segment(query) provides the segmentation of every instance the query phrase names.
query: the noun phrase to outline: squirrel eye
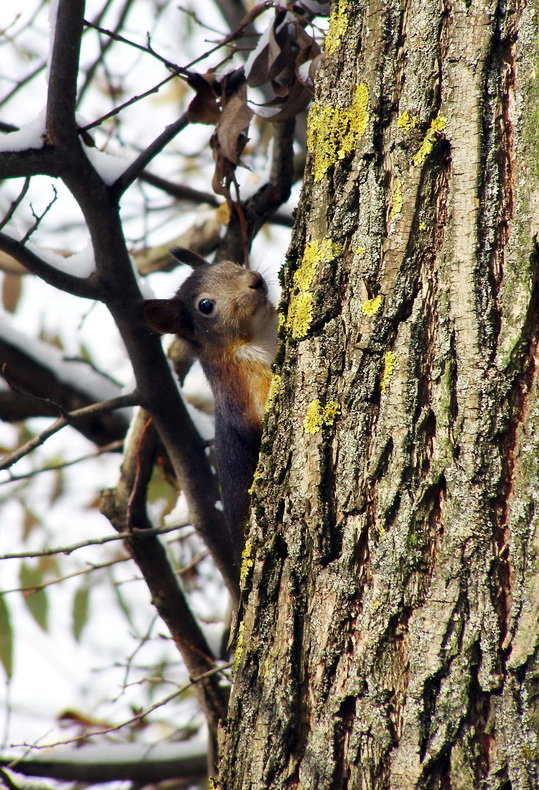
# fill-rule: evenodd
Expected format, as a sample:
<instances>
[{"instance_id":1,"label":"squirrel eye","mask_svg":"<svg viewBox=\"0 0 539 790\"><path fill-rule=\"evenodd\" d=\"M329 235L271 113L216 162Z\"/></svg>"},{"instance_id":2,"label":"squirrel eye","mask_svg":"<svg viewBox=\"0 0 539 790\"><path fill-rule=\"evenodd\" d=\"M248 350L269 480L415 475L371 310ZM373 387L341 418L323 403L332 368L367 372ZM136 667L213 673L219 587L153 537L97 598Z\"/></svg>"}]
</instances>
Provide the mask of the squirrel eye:
<instances>
[{"instance_id":1,"label":"squirrel eye","mask_svg":"<svg viewBox=\"0 0 539 790\"><path fill-rule=\"evenodd\" d=\"M212 313L215 304L214 300L207 298L202 298L198 304L198 308L203 314L208 315Z\"/></svg>"}]
</instances>

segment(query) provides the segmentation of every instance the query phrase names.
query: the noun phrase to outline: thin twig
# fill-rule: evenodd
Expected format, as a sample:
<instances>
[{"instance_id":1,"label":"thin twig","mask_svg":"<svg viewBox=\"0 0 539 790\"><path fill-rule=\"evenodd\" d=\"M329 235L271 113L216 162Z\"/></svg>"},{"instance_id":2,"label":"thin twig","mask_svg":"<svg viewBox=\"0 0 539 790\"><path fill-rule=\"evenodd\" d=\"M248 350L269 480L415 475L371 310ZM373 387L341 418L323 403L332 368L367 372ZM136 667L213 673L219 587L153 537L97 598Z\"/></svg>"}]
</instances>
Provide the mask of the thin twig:
<instances>
[{"instance_id":1,"label":"thin twig","mask_svg":"<svg viewBox=\"0 0 539 790\"><path fill-rule=\"evenodd\" d=\"M165 127L164 131L143 151L139 155L134 161L111 186L111 191L116 200L125 190L138 176L152 159L181 131L188 125L188 114L184 113L179 119Z\"/></svg>"},{"instance_id":2,"label":"thin twig","mask_svg":"<svg viewBox=\"0 0 539 790\"><path fill-rule=\"evenodd\" d=\"M97 449L94 452L83 455L73 459L42 467L22 474L14 475L10 473L6 480L0 481L0 485L11 483L31 478L43 473L61 470L70 467L88 460L92 460L99 456L110 452L114 452L121 449L123 445L123 440L117 440Z\"/></svg>"},{"instance_id":3,"label":"thin twig","mask_svg":"<svg viewBox=\"0 0 539 790\"><path fill-rule=\"evenodd\" d=\"M30 204L30 208L35 221L29 228L28 230L21 240L21 244L25 244L31 237L38 228L44 218L48 213L58 198L58 193L55 186L51 185L53 192L53 197L40 215L35 212L32 202Z\"/></svg>"},{"instance_id":4,"label":"thin twig","mask_svg":"<svg viewBox=\"0 0 539 790\"><path fill-rule=\"evenodd\" d=\"M128 555L122 557L118 557L102 563L88 563L88 567L73 572L65 575L27 586L0 590L0 596L14 593L31 594L47 587L55 585L76 577L81 576L88 575L94 572L108 568L118 564L132 561L132 557ZM208 551L203 551L196 555L187 565L183 566L175 571L176 575L180 576L188 574L201 560L205 559L208 555ZM165 544L170 547L175 543L185 540L195 534L195 530L191 529L178 536L172 541ZM161 534L172 531L176 529L183 529L188 524L180 524L173 527L157 528L155 529L161 529ZM136 576L126 581L145 581L143 576ZM115 539L120 539L121 535L115 535ZM143 532L147 534L147 529ZM118 582L114 582L118 586Z\"/></svg>"},{"instance_id":5,"label":"thin twig","mask_svg":"<svg viewBox=\"0 0 539 790\"><path fill-rule=\"evenodd\" d=\"M30 177L26 177L22 188L19 194L11 203L3 219L0 223L0 230L6 226L13 216L16 210L24 198L28 190L30 183Z\"/></svg>"},{"instance_id":6,"label":"thin twig","mask_svg":"<svg viewBox=\"0 0 539 790\"><path fill-rule=\"evenodd\" d=\"M229 661L190 679L189 683L176 690L164 698L143 711L124 721L120 724L88 732L73 738L47 744L11 744L12 748L24 748L38 750L57 747L86 740L91 737L117 731L132 724L138 723L157 709L167 704L177 697L182 695L194 685L211 677L217 674L224 674L225 671L233 666L234 661ZM16 769L16 764L20 760L16 759L6 767Z\"/></svg>"},{"instance_id":7,"label":"thin twig","mask_svg":"<svg viewBox=\"0 0 539 790\"><path fill-rule=\"evenodd\" d=\"M118 114L124 109L154 93L157 93L160 89L162 87L177 76L177 74L170 74L151 88L144 92L136 95L111 110L92 122L78 128L79 133L88 131L102 124L102 122Z\"/></svg>"},{"instance_id":8,"label":"thin twig","mask_svg":"<svg viewBox=\"0 0 539 790\"><path fill-rule=\"evenodd\" d=\"M65 416L61 416L50 426L38 435L34 437L19 448L6 456L0 464L0 470L8 469L17 461L45 442L48 438L66 426L76 420L121 408L137 405L138 401L138 394L136 392L126 395L120 396L86 406L70 412L65 413ZM61 407L57 406L60 411Z\"/></svg>"},{"instance_id":9,"label":"thin twig","mask_svg":"<svg viewBox=\"0 0 539 790\"><path fill-rule=\"evenodd\" d=\"M111 37L103 44L99 38L100 51L98 56L86 71L84 81L79 90L78 99L77 103L80 104L88 88L92 83L96 70L102 61L104 65L104 58L114 39ZM125 0L123 7L120 10L116 24L116 31L120 29L124 22L130 10L134 0ZM104 14L100 13L93 24L85 22L86 28L98 28L98 23Z\"/></svg>"},{"instance_id":10,"label":"thin twig","mask_svg":"<svg viewBox=\"0 0 539 790\"><path fill-rule=\"evenodd\" d=\"M11 89L5 96L0 99L0 107L4 106L10 99L29 82L46 68L46 62L42 61L30 72L24 77L17 81L15 85Z\"/></svg>"},{"instance_id":11,"label":"thin twig","mask_svg":"<svg viewBox=\"0 0 539 790\"><path fill-rule=\"evenodd\" d=\"M95 545L102 545L113 541L136 538L135 539L164 534L189 526L186 523L169 527L160 527L140 529L133 529L128 532L123 532L105 536L101 538L90 539L66 546L34 551L15 553L11 553L0 555L0 561L14 559L25 559L38 557L51 556L55 554L63 554L68 555L77 550Z\"/></svg>"},{"instance_id":12,"label":"thin twig","mask_svg":"<svg viewBox=\"0 0 539 790\"><path fill-rule=\"evenodd\" d=\"M169 69L178 74L186 73L186 69L183 68L164 57L160 55L154 50L145 45L140 44L123 36L116 31L109 30L87 20L84 20L84 24L88 27L93 29L102 34L108 36L111 40L123 43L155 58Z\"/></svg>"},{"instance_id":13,"label":"thin twig","mask_svg":"<svg viewBox=\"0 0 539 790\"><path fill-rule=\"evenodd\" d=\"M63 271L48 263L20 241L0 231L0 249L13 257L29 271L38 276L50 285L73 295L97 300L101 299L101 290L94 276L86 278L79 277Z\"/></svg>"}]
</instances>

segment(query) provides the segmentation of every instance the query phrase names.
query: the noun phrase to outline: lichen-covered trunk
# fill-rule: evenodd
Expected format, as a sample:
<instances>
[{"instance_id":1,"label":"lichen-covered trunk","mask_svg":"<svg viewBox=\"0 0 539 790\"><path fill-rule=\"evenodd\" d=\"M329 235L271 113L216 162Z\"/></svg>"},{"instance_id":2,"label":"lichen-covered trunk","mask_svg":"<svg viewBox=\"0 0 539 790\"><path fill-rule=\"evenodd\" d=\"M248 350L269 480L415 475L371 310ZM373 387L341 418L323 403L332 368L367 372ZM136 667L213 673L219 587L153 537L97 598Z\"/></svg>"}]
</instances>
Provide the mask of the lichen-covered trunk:
<instances>
[{"instance_id":1,"label":"lichen-covered trunk","mask_svg":"<svg viewBox=\"0 0 539 790\"><path fill-rule=\"evenodd\" d=\"M286 307L282 323L283 344L253 500L252 524L243 562L244 602L237 631L236 673L227 725L221 736L220 790L452 789L515 790L538 787L539 743L539 412L538 367L539 311L537 234L539 227L539 19L537 2L394 0L358 3L336 0L309 125L310 163L285 276Z\"/></svg>"}]
</instances>

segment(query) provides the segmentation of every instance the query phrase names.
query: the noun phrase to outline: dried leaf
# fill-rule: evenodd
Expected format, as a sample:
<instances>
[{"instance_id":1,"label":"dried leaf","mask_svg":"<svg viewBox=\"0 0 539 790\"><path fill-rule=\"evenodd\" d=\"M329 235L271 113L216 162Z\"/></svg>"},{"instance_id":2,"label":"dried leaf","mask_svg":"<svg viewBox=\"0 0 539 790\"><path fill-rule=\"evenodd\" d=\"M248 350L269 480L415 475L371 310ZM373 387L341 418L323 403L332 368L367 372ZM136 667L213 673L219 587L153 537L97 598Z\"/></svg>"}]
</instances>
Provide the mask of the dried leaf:
<instances>
[{"instance_id":1,"label":"dried leaf","mask_svg":"<svg viewBox=\"0 0 539 790\"><path fill-rule=\"evenodd\" d=\"M222 153L229 161L235 164L240 164L239 158L248 139L247 132L251 119L254 113L247 104L246 86L242 86L236 93L227 100L222 110L221 117L217 129L217 140Z\"/></svg>"},{"instance_id":2,"label":"dried leaf","mask_svg":"<svg viewBox=\"0 0 539 790\"><path fill-rule=\"evenodd\" d=\"M7 678L11 678L13 670L13 633L10 615L4 596L0 596L0 661L4 668Z\"/></svg>"},{"instance_id":3,"label":"dried leaf","mask_svg":"<svg viewBox=\"0 0 539 790\"><path fill-rule=\"evenodd\" d=\"M215 90L216 85L215 76L210 72L204 75L193 73L188 76L187 80L190 86L195 89L196 94L188 106L187 114L190 122L212 125L216 124L220 116L220 108L217 96Z\"/></svg>"},{"instance_id":4,"label":"dried leaf","mask_svg":"<svg viewBox=\"0 0 539 790\"><path fill-rule=\"evenodd\" d=\"M47 631L48 625L48 597L45 589L41 588L33 590L31 589L23 594L23 599L29 612L42 630ZM43 574L39 569L23 564L20 571L19 578L21 587L26 588L38 587L43 581Z\"/></svg>"},{"instance_id":5,"label":"dried leaf","mask_svg":"<svg viewBox=\"0 0 539 790\"><path fill-rule=\"evenodd\" d=\"M217 137L217 133L214 133L210 140L210 144L215 164L214 173L212 179L212 189L217 194L223 195L225 198L230 199L230 192L229 187L234 177L235 167L233 163L223 156Z\"/></svg>"},{"instance_id":6,"label":"dried leaf","mask_svg":"<svg viewBox=\"0 0 539 790\"><path fill-rule=\"evenodd\" d=\"M2 303L6 311L14 313L18 305L22 291L22 279L20 275L7 272L4 275L2 285Z\"/></svg>"},{"instance_id":7,"label":"dried leaf","mask_svg":"<svg viewBox=\"0 0 539 790\"><path fill-rule=\"evenodd\" d=\"M226 225L229 223L231 216L231 212L229 204L225 202L220 204L215 213L218 220L221 225Z\"/></svg>"},{"instance_id":8,"label":"dried leaf","mask_svg":"<svg viewBox=\"0 0 539 790\"><path fill-rule=\"evenodd\" d=\"M260 106L256 110L256 114L261 117L274 122L287 120L297 116L307 105L312 95L312 91L298 80L289 91L285 98L277 98L272 101Z\"/></svg>"},{"instance_id":9,"label":"dried leaf","mask_svg":"<svg viewBox=\"0 0 539 790\"><path fill-rule=\"evenodd\" d=\"M76 641L80 641L82 632L88 620L89 610L90 589L86 587L82 587L76 591L73 602L73 614L72 618L73 628L73 635Z\"/></svg>"}]
</instances>

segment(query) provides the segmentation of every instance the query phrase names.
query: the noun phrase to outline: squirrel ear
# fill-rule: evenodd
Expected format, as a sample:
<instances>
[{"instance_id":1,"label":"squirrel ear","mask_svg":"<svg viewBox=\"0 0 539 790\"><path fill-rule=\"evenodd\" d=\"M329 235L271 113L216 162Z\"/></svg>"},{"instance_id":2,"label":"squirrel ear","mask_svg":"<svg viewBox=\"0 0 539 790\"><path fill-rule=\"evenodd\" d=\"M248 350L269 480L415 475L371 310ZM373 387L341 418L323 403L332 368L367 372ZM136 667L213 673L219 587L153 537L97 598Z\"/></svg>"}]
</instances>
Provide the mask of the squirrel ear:
<instances>
[{"instance_id":1,"label":"squirrel ear","mask_svg":"<svg viewBox=\"0 0 539 790\"><path fill-rule=\"evenodd\" d=\"M189 265L192 269L210 265L205 259L196 253L186 248L180 247L175 247L170 249L170 253L180 262Z\"/></svg>"},{"instance_id":2,"label":"squirrel ear","mask_svg":"<svg viewBox=\"0 0 539 790\"><path fill-rule=\"evenodd\" d=\"M143 307L143 314L145 323L152 329L160 333L169 333L179 335L187 340L193 341L194 326L189 314L180 300L173 298L171 299L154 299L145 301Z\"/></svg>"}]
</instances>

